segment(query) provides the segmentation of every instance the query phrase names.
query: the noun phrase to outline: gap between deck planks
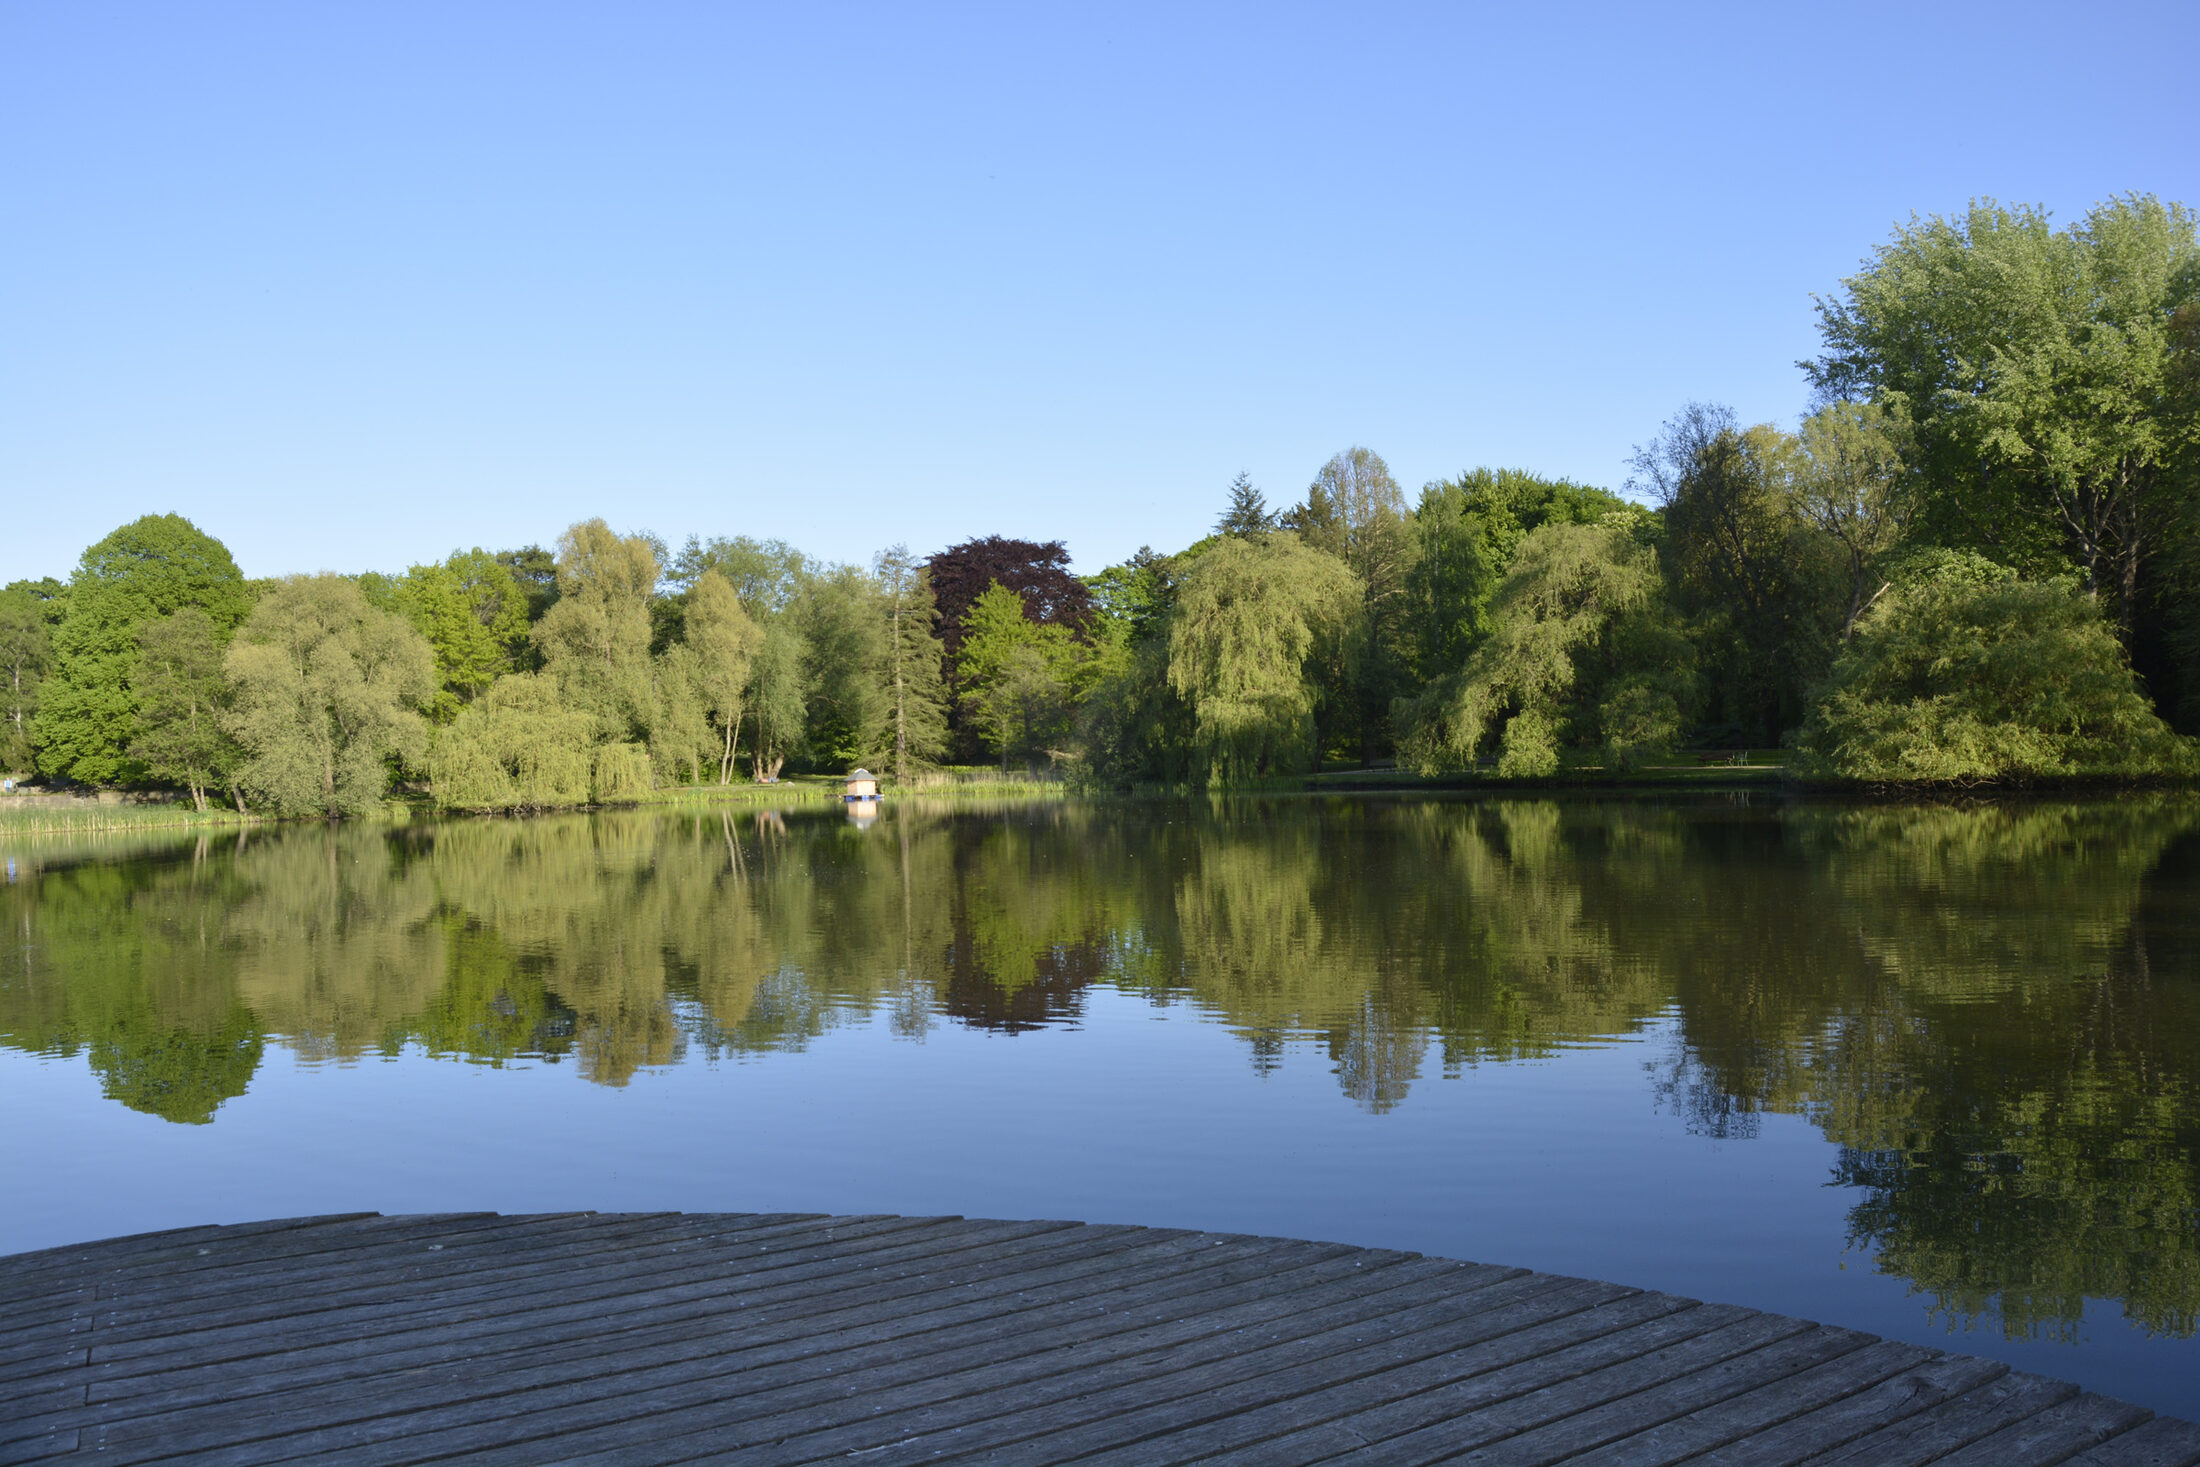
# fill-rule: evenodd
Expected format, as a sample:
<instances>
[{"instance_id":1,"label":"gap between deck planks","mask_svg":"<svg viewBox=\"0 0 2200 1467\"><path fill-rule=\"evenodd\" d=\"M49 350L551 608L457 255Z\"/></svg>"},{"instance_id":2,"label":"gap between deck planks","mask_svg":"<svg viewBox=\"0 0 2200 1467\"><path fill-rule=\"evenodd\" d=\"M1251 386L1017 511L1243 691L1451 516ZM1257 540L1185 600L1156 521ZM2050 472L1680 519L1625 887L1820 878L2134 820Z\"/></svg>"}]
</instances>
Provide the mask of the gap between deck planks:
<instances>
[{"instance_id":1,"label":"gap between deck planks","mask_svg":"<svg viewBox=\"0 0 2200 1467\"><path fill-rule=\"evenodd\" d=\"M788 1214L352 1215L190 1228L0 1257L0 1464L91 1457L114 1463L632 1462L1101 1464L1503 1463L1956 1464L2200 1467L2200 1427L1991 1362L1793 1319L1587 1280L1339 1244L1072 1222Z\"/></svg>"}]
</instances>

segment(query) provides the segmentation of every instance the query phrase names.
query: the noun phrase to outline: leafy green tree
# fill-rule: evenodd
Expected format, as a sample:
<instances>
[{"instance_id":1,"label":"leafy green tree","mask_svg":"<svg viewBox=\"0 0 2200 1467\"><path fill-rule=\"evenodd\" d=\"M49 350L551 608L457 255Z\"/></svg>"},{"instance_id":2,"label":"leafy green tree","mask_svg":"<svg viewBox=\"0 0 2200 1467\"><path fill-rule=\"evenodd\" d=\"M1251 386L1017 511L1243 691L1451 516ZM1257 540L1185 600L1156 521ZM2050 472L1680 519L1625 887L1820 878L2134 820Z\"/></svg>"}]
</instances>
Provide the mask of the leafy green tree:
<instances>
[{"instance_id":1,"label":"leafy green tree","mask_svg":"<svg viewBox=\"0 0 2200 1467\"><path fill-rule=\"evenodd\" d=\"M1424 774L1471 765L1494 734L1500 747L1497 771L1501 777L1542 777L1557 771L1563 745L1600 745L1622 764L1675 742L1688 686L1685 645L1661 614L1662 579L1644 515L1631 515L1613 514L1594 524L1550 523L1524 538L1490 609L1492 631L1459 673L1437 681L1399 709L1406 755Z\"/></svg>"},{"instance_id":2,"label":"leafy green tree","mask_svg":"<svg viewBox=\"0 0 2200 1467\"><path fill-rule=\"evenodd\" d=\"M439 686L432 714L437 722L446 724L504 673L514 670L525 646L529 627L528 598L505 563L478 548L454 553L442 564L413 566L391 585L389 609L400 612L425 636L434 653Z\"/></svg>"},{"instance_id":3,"label":"leafy green tree","mask_svg":"<svg viewBox=\"0 0 2200 1467\"><path fill-rule=\"evenodd\" d=\"M594 760L594 725L591 717L562 703L556 683L543 674L515 673L499 678L484 695L463 709L448 728L437 731L429 767L436 804L448 809L544 809L583 804L590 800Z\"/></svg>"},{"instance_id":4,"label":"leafy green tree","mask_svg":"<svg viewBox=\"0 0 2200 1467\"><path fill-rule=\"evenodd\" d=\"M138 723L129 683L138 652L137 630L146 622L190 605L200 608L225 637L252 607L247 587L225 547L178 515L146 516L120 528L86 550L71 580L62 620L53 633L54 669L42 688L33 727L41 772L89 784L111 785L141 779L144 770L126 751Z\"/></svg>"},{"instance_id":5,"label":"leafy green tree","mask_svg":"<svg viewBox=\"0 0 2200 1467\"><path fill-rule=\"evenodd\" d=\"M1006 767L1017 756L1033 761L1066 748L1084 650L1064 623L1031 621L1024 598L996 582L978 597L964 618L959 666L963 701L975 726Z\"/></svg>"},{"instance_id":6,"label":"leafy green tree","mask_svg":"<svg viewBox=\"0 0 2200 1467\"><path fill-rule=\"evenodd\" d=\"M1342 560L1306 545L1294 534L1281 531L1260 542L1229 536L1204 553L1183 579L1170 625L1168 682L1191 712L1197 773L1207 782L1224 784L1303 771L1317 758L1314 717L1317 692L1309 667L1327 649L1354 635L1365 606L1365 588Z\"/></svg>"},{"instance_id":7,"label":"leafy green tree","mask_svg":"<svg viewBox=\"0 0 2200 1467\"><path fill-rule=\"evenodd\" d=\"M947 737L946 698L942 672L944 648L936 633L937 611L926 570L904 545L897 544L877 555L872 566L887 621L882 684L886 693L887 767L896 781L907 781L914 769L937 760L945 752Z\"/></svg>"},{"instance_id":8,"label":"leafy green tree","mask_svg":"<svg viewBox=\"0 0 2200 1467\"><path fill-rule=\"evenodd\" d=\"M703 685L704 667L696 649L684 640L668 646L650 659L650 692L646 746L652 767L666 782L701 784L705 762L719 758L719 740L712 730L711 707Z\"/></svg>"},{"instance_id":9,"label":"leafy green tree","mask_svg":"<svg viewBox=\"0 0 2200 1467\"><path fill-rule=\"evenodd\" d=\"M1489 630L1488 607L1524 536L1548 523L1591 523L1628 506L1629 502L1605 490L1516 470L1480 468L1424 486L1411 523L1418 545L1407 589L1408 642L1414 667L1423 682L1457 670Z\"/></svg>"},{"instance_id":10,"label":"leafy green tree","mask_svg":"<svg viewBox=\"0 0 2200 1467\"><path fill-rule=\"evenodd\" d=\"M1663 516L1662 557L1676 607L1689 619L1704 656L1714 715L1753 741L1770 745L1804 715L1809 691L1831 659L1838 613L1837 571L1829 546L1796 508L1793 489L1797 452L1796 441L1767 424L1743 430L1725 407L1691 404L1666 424L1659 439L1635 454L1636 486L1658 502Z\"/></svg>"},{"instance_id":11,"label":"leafy green tree","mask_svg":"<svg viewBox=\"0 0 2200 1467\"><path fill-rule=\"evenodd\" d=\"M686 596L685 643L695 654L694 678L705 715L720 730L719 783L729 784L755 661L765 635L743 607L728 581L713 568L697 575Z\"/></svg>"},{"instance_id":12,"label":"leafy green tree","mask_svg":"<svg viewBox=\"0 0 2200 1467\"><path fill-rule=\"evenodd\" d=\"M805 643L805 748L810 767L841 771L882 754L890 741L887 691L880 677L887 653L888 623L876 584L857 567L840 565L807 574L793 612Z\"/></svg>"},{"instance_id":13,"label":"leafy green tree","mask_svg":"<svg viewBox=\"0 0 2200 1467\"><path fill-rule=\"evenodd\" d=\"M806 730L805 640L791 616L778 616L767 622L753 667L748 702L754 713L754 734L750 745L752 777L760 783L776 778L792 752L800 746Z\"/></svg>"},{"instance_id":14,"label":"leafy green tree","mask_svg":"<svg viewBox=\"0 0 2200 1467\"><path fill-rule=\"evenodd\" d=\"M355 582L328 574L279 581L241 626L223 662L232 700L227 726L245 753L237 781L251 797L286 816L362 814L375 808L387 792L391 760L421 761L427 753L427 725L422 710L432 702L435 687L433 654L423 637L398 616L373 609Z\"/></svg>"},{"instance_id":15,"label":"leafy green tree","mask_svg":"<svg viewBox=\"0 0 2200 1467\"><path fill-rule=\"evenodd\" d=\"M2019 782L2043 778L2183 774L2200 767L2192 742L2172 734L2151 709L2095 599L2070 578L2031 583L1973 553L1939 551L1924 553L1862 619L1797 741L1804 772L1852 780L1951 783Z\"/></svg>"},{"instance_id":16,"label":"leafy green tree","mask_svg":"<svg viewBox=\"0 0 2200 1467\"><path fill-rule=\"evenodd\" d=\"M594 717L600 741L619 742L646 737L654 716L655 693L650 659L651 605L660 569L654 547L646 536L618 536L599 518L573 525L560 539L557 566L558 598L533 628L533 638L543 658L544 670L559 686L567 702Z\"/></svg>"},{"instance_id":17,"label":"leafy green tree","mask_svg":"<svg viewBox=\"0 0 2200 1467\"><path fill-rule=\"evenodd\" d=\"M787 610L797 597L804 577L813 571L812 563L799 551L782 541L758 541L747 537L700 539L692 535L672 562L669 579L680 588L690 588L703 573L715 570L733 589L751 618L761 623Z\"/></svg>"},{"instance_id":18,"label":"leafy green tree","mask_svg":"<svg viewBox=\"0 0 2200 1467\"><path fill-rule=\"evenodd\" d=\"M1304 504L1289 518L1308 547L1340 559L1358 579L1364 603L1351 641L1335 648L1324 669L1324 706L1331 718L1323 730L1323 748L1351 748L1363 764L1388 748L1391 701L1403 689L1411 667L1406 645L1408 594L1417 546L1409 527L1402 493L1380 455L1358 445L1334 456L1318 473Z\"/></svg>"},{"instance_id":19,"label":"leafy green tree","mask_svg":"<svg viewBox=\"0 0 2200 1467\"><path fill-rule=\"evenodd\" d=\"M1901 543L1907 511L1902 446L1906 425L1879 405L1834 402L1807 417L1801 427L1794 481L1794 505L1803 518L1835 545L1847 585L1846 605L1841 616L1840 640L1845 643L1853 633L1857 620L1887 584L1882 575L1886 561Z\"/></svg>"},{"instance_id":20,"label":"leafy green tree","mask_svg":"<svg viewBox=\"0 0 2200 1467\"><path fill-rule=\"evenodd\" d=\"M1828 396L1879 402L1914 427L1921 531L1940 544L1977 550L2037 578L2074 564L2128 639L2142 604L2143 578L2158 546L2191 534L2193 496L2180 484L2193 441L2193 423L2175 402L2175 318L2200 298L2200 246L2192 210L2133 193L2097 205L2078 223L2058 232L2043 211L1979 200L1958 218L1930 217L1899 229L1835 298L1818 303L1824 352L1805 368Z\"/></svg>"},{"instance_id":21,"label":"leafy green tree","mask_svg":"<svg viewBox=\"0 0 2200 1467\"><path fill-rule=\"evenodd\" d=\"M197 810L207 810L209 788L232 788L240 751L224 724L227 708L227 688L223 667L225 640L206 613L193 605L141 625L138 636L140 650L129 687L137 706L138 729L129 751L153 778L178 783L188 790Z\"/></svg>"},{"instance_id":22,"label":"leafy green tree","mask_svg":"<svg viewBox=\"0 0 2200 1467\"><path fill-rule=\"evenodd\" d=\"M503 566L525 598L525 615L529 626L540 620L557 598L556 558L553 553L534 544L520 549L496 552L495 560Z\"/></svg>"},{"instance_id":23,"label":"leafy green tree","mask_svg":"<svg viewBox=\"0 0 2200 1467\"><path fill-rule=\"evenodd\" d=\"M41 686L53 662L51 628L58 619L64 587L49 578L43 582L17 581L0 590L0 769L14 775L31 769L35 756L32 735Z\"/></svg>"}]
</instances>

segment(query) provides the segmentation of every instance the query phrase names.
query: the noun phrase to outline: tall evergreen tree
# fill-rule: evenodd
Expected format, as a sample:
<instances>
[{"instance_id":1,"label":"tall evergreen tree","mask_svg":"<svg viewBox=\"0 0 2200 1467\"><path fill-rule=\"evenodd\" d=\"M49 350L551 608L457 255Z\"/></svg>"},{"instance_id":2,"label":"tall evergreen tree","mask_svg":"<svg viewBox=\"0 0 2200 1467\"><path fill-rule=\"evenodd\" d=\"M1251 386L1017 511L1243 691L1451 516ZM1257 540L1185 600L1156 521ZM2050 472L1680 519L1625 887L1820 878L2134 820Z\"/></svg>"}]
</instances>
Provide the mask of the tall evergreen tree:
<instances>
[{"instance_id":1,"label":"tall evergreen tree","mask_svg":"<svg viewBox=\"0 0 2200 1467\"><path fill-rule=\"evenodd\" d=\"M1249 538L1270 532L1277 528L1278 517L1268 509L1263 495L1252 483L1248 473L1241 471L1229 486L1229 504L1216 525L1216 534Z\"/></svg>"},{"instance_id":2,"label":"tall evergreen tree","mask_svg":"<svg viewBox=\"0 0 2200 1467\"><path fill-rule=\"evenodd\" d=\"M935 630L938 616L927 572L903 544L898 544L877 555L873 565L887 622L883 676L887 699L888 748L885 761L895 781L906 782L915 769L938 759L945 749L947 735L945 690L942 674L944 650Z\"/></svg>"}]
</instances>

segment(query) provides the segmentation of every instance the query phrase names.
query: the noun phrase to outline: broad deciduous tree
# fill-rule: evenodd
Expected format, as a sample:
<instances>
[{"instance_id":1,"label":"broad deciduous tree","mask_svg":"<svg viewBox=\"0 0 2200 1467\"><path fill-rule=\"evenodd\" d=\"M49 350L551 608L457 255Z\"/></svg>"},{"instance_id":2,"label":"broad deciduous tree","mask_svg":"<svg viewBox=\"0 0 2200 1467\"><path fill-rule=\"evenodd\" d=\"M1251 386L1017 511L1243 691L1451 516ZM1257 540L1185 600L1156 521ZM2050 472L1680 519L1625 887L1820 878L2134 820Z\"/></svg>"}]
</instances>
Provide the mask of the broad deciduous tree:
<instances>
[{"instance_id":1,"label":"broad deciduous tree","mask_svg":"<svg viewBox=\"0 0 2200 1467\"><path fill-rule=\"evenodd\" d=\"M118 784L142 777L143 770L126 750L138 723L129 681L138 653L137 630L146 622L190 605L203 609L220 634L227 635L251 608L251 594L225 547L179 515L148 515L120 528L85 551L69 587L63 618L53 634L54 668L43 689L34 729L41 772L90 784Z\"/></svg>"},{"instance_id":2,"label":"broad deciduous tree","mask_svg":"<svg viewBox=\"0 0 2200 1467\"><path fill-rule=\"evenodd\" d=\"M2074 578L2031 583L1973 553L1937 551L1919 557L1864 617L1835 667L1824 695L1797 737L1803 767L1810 772L1867 781L1961 783L2081 776L2190 773L2200 766L2193 743L2170 732L2150 707L2096 601Z\"/></svg>"},{"instance_id":3,"label":"broad deciduous tree","mask_svg":"<svg viewBox=\"0 0 2200 1467\"><path fill-rule=\"evenodd\" d=\"M228 728L245 752L237 780L252 798L283 815L359 815L375 808L388 790L390 760L421 761L428 750L425 710L435 694L434 658L424 638L400 617L372 608L354 581L327 574L286 578L269 591L240 628L225 657L224 670L232 694Z\"/></svg>"},{"instance_id":4,"label":"broad deciduous tree","mask_svg":"<svg viewBox=\"0 0 2200 1467\"><path fill-rule=\"evenodd\" d=\"M209 788L231 788L240 750L225 725L228 698L223 666L225 639L205 611L188 605L139 627L139 652L130 683L139 723L129 750L151 777L183 785L199 811L207 810Z\"/></svg>"},{"instance_id":5,"label":"broad deciduous tree","mask_svg":"<svg viewBox=\"0 0 2200 1467\"><path fill-rule=\"evenodd\" d=\"M725 578L714 569L698 574L688 592L685 623L686 645L694 651L694 674L705 714L719 731L719 783L730 782L755 659L763 640L763 632L745 610Z\"/></svg>"}]
</instances>

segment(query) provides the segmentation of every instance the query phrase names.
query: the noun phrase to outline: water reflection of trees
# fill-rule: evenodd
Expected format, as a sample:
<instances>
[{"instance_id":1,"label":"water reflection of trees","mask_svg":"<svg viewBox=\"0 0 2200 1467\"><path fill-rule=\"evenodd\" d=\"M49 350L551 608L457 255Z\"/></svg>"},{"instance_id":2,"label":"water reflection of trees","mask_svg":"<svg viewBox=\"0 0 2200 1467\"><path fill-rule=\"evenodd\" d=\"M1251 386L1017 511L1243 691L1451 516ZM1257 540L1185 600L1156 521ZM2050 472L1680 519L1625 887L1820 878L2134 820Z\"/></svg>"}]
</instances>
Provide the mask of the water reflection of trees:
<instances>
[{"instance_id":1,"label":"water reflection of trees","mask_svg":"<svg viewBox=\"0 0 2200 1467\"><path fill-rule=\"evenodd\" d=\"M1653 1064L1653 1096L1699 1134L1745 1140L1769 1112L1802 1115L1840 1147L1837 1180L1858 1190L1852 1238L1957 1316L1992 1315L2014 1332L2072 1328L2088 1296L2114 1298L2149 1328L2190 1332L2199 1298L2200 824L2191 801L1932 809L1675 807L1611 802L1267 801L893 810L869 831L834 818L687 812L454 822L398 829L308 828L202 840L122 862L34 862L5 895L24 956L0 983L0 1043L86 1055L117 1101L176 1121L204 1121L247 1084L266 1038L306 1059L342 1062L407 1046L476 1063L558 1062L609 1085L682 1059L796 1050L838 1025L880 1018L912 1039L945 1022L1012 1031L1077 1018L1095 985L1201 1010L1241 1037L1257 1070L1322 1060L1350 1100L1378 1113L1406 1102L1429 1069L1511 1061L1629 1034L1674 1015L1672 1048Z\"/></svg>"}]
</instances>

